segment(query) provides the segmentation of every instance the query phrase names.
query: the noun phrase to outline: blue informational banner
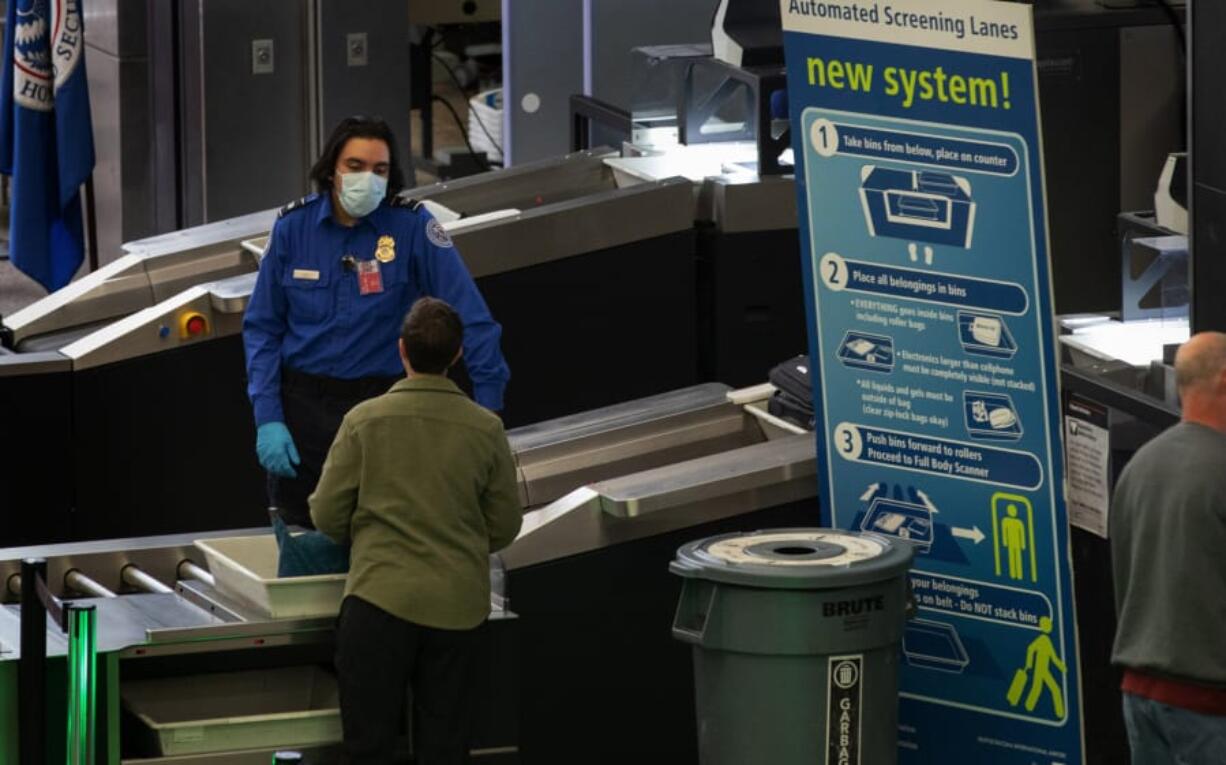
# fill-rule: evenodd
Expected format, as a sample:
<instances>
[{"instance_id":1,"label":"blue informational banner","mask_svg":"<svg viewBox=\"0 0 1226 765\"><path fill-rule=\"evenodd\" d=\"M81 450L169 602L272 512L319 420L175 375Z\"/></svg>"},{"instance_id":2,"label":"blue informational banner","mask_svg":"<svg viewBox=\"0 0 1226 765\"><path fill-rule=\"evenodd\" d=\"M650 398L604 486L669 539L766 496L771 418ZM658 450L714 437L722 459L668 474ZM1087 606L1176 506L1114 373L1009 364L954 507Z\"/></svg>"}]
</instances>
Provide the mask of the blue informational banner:
<instances>
[{"instance_id":1,"label":"blue informational banner","mask_svg":"<svg viewBox=\"0 0 1226 765\"><path fill-rule=\"evenodd\" d=\"M911 580L918 611L905 630L901 660L899 762L1043 765L1084 761L1078 656L1062 466L1060 414L1031 12L1029 5L965 0L894 0L888 3L781 0L803 245L824 521L841 528L866 530L910 540L918 549Z\"/></svg>"}]
</instances>

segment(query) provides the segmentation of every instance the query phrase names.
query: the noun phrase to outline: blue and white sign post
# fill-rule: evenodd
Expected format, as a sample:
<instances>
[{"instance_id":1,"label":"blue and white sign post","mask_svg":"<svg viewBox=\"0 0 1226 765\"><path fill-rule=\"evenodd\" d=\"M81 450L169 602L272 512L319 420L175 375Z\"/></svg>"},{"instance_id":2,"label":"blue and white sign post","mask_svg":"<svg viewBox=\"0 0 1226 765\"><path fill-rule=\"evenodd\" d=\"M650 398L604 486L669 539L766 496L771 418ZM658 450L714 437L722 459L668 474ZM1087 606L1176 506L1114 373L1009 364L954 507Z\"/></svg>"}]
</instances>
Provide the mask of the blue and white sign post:
<instances>
[{"instance_id":1,"label":"blue and white sign post","mask_svg":"<svg viewBox=\"0 0 1226 765\"><path fill-rule=\"evenodd\" d=\"M1031 9L1019 4L957 0L893 0L889 2L781 1L807 280L823 513L831 525L907 538L918 548L911 580L918 611L905 632L901 677L899 752L902 763L1078 764L1083 758L1077 641L1063 485L1060 416Z\"/></svg>"}]
</instances>

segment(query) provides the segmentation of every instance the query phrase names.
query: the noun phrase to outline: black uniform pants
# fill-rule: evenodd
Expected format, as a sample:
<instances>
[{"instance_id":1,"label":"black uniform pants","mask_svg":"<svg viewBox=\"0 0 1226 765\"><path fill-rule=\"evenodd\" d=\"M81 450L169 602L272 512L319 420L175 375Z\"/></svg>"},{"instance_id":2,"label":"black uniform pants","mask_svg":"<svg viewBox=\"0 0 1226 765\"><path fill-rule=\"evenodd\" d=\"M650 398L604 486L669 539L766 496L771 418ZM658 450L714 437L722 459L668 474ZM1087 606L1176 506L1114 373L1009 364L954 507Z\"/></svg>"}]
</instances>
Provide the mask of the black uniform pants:
<instances>
[{"instance_id":1,"label":"black uniform pants","mask_svg":"<svg viewBox=\"0 0 1226 765\"><path fill-rule=\"evenodd\" d=\"M282 368L282 406L286 423L300 457L300 464L295 466L296 478L284 478L268 474L268 506L279 508L282 517L287 523L313 528L309 513L308 499L318 483L325 459L345 414L358 403L386 392L399 377L376 377L345 380L317 376Z\"/></svg>"},{"instance_id":2,"label":"black uniform pants","mask_svg":"<svg viewBox=\"0 0 1226 765\"><path fill-rule=\"evenodd\" d=\"M449 765L468 762L468 670L478 630L440 630L402 620L359 598L351 595L344 600L339 618L336 661L346 757L351 765L386 765L393 762L395 743L403 714L406 686L412 690L414 758L417 765Z\"/></svg>"}]
</instances>

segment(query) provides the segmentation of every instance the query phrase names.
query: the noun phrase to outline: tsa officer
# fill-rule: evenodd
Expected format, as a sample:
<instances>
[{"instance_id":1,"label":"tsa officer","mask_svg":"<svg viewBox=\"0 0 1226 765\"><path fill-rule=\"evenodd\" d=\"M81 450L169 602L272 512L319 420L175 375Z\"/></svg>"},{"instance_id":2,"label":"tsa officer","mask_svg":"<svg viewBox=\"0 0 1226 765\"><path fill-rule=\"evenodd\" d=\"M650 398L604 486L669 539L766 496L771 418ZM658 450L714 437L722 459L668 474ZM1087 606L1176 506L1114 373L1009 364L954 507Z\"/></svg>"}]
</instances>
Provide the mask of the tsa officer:
<instances>
[{"instance_id":1,"label":"tsa officer","mask_svg":"<svg viewBox=\"0 0 1226 765\"><path fill-rule=\"evenodd\" d=\"M397 335L403 316L420 296L438 297L453 306L463 320L463 352L477 403L490 410L501 411L509 371L499 347L501 332L444 228L418 203L398 196L404 185L391 128L382 120L351 116L338 124L310 175L318 191L282 208L274 225L243 324L249 391L257 427L257 456L267 472L270 505L279 508L286 522L311 526L307 501L319 478L323 462L344 415L355 404L384 392L404 373L397 351Z\"/></svg>"}]
</instances>

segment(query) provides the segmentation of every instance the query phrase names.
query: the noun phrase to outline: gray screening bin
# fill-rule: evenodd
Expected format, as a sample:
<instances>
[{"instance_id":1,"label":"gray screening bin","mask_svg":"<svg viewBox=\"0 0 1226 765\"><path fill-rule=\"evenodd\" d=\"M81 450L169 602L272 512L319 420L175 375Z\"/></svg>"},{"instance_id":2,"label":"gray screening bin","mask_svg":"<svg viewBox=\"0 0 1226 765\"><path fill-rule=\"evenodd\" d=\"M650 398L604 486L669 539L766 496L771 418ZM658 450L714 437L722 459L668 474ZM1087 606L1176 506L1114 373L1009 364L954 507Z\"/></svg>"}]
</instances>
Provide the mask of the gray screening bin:
<instances>
[{"instance_id":1,"label":"gray screening bin","mask_svg":"<svg viewBox=\"0 0 1226 765\"><path fill-rule=\"evenodd\" d=\"M903 632L908 600L907 573L914 553L908 543L880 535L823 529L779 529L712 537L681 546L669 570L685 579L673 627L674 637L692 644L700 760L703 765L890 765L896 762L899 645Z\"/></svg>"}]
</instances>

